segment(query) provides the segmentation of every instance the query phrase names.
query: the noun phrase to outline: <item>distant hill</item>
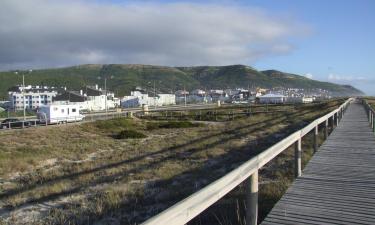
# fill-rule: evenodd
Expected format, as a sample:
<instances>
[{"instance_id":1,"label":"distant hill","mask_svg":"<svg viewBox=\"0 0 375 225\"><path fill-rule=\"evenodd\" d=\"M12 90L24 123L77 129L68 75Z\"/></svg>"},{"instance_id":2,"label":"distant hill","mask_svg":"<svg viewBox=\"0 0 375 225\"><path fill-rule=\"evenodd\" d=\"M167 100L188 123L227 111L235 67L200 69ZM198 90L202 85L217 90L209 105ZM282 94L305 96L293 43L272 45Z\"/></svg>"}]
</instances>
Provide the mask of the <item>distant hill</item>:
<instances>
[{"instance_id":1,"label":"distant hill","mask_svg":"<svg viewBox=\"0 0 375 225\"><path fill-rule=\"evenodd\" d=\"M98 84L104 87L104 81L97 78L106 75L114 77L106 82L109 90L115 91L116 94L121 96L131 93L129 92L137 86L143 86L152 90L155 82L156 89L168 93L173 92L184 87L188 90L199 88L206 89L220 88L249 87L263 87L267 88L276 87L287 87L311 89L314 88L322 88L330 91L336 96L360 95L364 94L359 90L349 85L340 85L331 83L312 80L302 76L282 72L274 70L258 71L248 66L241 65L219 66L177 67L125 64L111 64L107 65L95 64L89 64L63 68L46 69L35 70L25 76L25 84L54 86L59 87L65 86L69 89L73 89L77 90L83 86ZM0 99L6 98L8 88L22 82L22 76L14 74L14 71L0 72Z\"/></svg>"}]
</instances>

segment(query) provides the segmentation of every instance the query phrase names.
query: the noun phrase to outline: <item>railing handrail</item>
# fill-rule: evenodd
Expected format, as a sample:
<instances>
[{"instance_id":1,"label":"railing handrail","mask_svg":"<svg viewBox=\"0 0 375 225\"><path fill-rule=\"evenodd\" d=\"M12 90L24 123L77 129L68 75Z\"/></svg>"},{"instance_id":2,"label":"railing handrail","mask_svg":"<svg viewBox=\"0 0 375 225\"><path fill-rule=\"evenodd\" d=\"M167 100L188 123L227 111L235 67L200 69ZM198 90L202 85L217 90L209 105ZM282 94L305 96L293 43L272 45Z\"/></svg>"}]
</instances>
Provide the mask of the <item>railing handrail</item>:
<instances>
[{"instance_id":1,"label":"railing handrail","mask_svg":"<svg viewBox=\"0 0 375 225\"><path fill-rule=\"evenodd\" d=\"M176 225L181 224L185 224L194 218L202 212L220 199L249 177L264 165L273 159L278 155L312 130L317 126L326 121L340 111L346 108L348 104L354 100L353 98L349 98L348 100L335 110L315 120L304 128L297 131L272 146L244 163L235 169L198 191L160 213L152 217L143 223L143 225L157 225L172 224Z\"/></svg>"}]
</instances>

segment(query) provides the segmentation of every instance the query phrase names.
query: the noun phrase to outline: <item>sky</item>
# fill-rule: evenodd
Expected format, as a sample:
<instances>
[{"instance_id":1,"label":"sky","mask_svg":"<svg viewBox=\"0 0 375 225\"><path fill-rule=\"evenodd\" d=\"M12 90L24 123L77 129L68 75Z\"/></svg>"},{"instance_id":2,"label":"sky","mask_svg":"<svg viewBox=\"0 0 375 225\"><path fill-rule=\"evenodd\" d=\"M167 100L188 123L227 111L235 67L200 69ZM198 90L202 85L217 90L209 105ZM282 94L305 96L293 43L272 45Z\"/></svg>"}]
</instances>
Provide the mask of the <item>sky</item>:
<instances>
[{"instance_id":1,"label":"sky","mask_svg":"<svg viewBox=\"0 0 375 225\"><path fill-rule=\"evenodd\" d=\"M235 0L203 1L145 0L0 0L0 70L49 68L91 63L129 63L177 66L218 65L243 64L252 66L259 70L272 69L298 74L314 79L352 85L371 95L375 95L375 6L374 0Z\"/></svg>"}]
</instances>

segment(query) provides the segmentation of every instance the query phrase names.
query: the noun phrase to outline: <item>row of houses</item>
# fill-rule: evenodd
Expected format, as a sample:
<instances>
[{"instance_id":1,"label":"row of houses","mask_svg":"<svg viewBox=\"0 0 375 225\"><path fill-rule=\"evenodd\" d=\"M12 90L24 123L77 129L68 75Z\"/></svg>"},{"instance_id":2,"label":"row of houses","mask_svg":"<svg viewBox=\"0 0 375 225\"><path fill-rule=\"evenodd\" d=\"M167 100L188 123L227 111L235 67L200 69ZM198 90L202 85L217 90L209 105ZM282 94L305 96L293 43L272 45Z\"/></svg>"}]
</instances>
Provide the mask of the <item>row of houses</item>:
<instances>
[{"instance_id":1,"label":"row of houses","mask_svg":"<svg viewBox=\"0 0 375 225\"><path fill-rule=\"evenodd\" d=\"M99 111L114 108L120 106L120 100L114 96L114 92L107 92L98 87L98 85L92 86L87 86L78 91L69 91L65 88L61 88L41 86L33 86L29 85L27 86L17 86L13 87L8 90L9 101L7 107L8 108L16 111L25 109L34 110L47 105L74 105L78 106L80 111Z\"/></svg>"},{"instance_id":2,"label":"row of houses","mask_svg":"<svg viewBox=\"0 0 375 225\"><path fill-rule=\"evenodd\" d=\"M265 89L257 89L251 90L241 89L211 90L207 91L198 89L190 91L180 90L173 94L153 93L150 94L141 88L137 88L128 95L121 98L115 97L114 93L109 91L104 90L98 87L98 85L92 86L87 86L78 91L70 91L65 88L61 88L42 86L16 86L9 89L9 101L7 107L13 110L36 109L46 105L73 105L78 106L80 111L101 111L107 109L111 109L119 107L127 108L140 107L144 105L153 106L161 106L179 104L204 103L228 102L235 103L257 102L263 104L286 103L308 103L314 101L315 97L310 97L299 94L294 90L287 90L292 95L286 96L277 92L273 93Z\"/></svg>"}]
</instances>

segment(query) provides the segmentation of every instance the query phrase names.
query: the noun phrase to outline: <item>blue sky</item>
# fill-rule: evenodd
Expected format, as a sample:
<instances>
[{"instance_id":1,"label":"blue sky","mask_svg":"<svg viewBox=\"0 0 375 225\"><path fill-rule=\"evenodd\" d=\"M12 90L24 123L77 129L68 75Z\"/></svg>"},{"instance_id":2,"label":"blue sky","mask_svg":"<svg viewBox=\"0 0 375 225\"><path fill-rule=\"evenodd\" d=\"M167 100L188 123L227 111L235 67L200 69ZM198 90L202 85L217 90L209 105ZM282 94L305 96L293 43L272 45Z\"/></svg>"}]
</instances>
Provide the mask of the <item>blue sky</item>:
<instances>
[{"instance_id":1,"label":"blue sky","mask_svg":"<svg viewBox=\"0 0 375 225\"><path fill-rule=\"evenodd\" d=\"M351 84L362 89L368 94L375 95L375 0L248 0L246 1L209 1L213 4L231 4L258 7L270 14L274 14L301 22L307 25L311 30L309 35L302 37L290 38L290 42L294 48L290 53L283 55L271 56L263 58L255 62L249 62L249 64L260 70L271 69L275 69L300 74L309 74L314 79L346 84ZM123 3L126 1L117 0L109 2ZM179 2L177 1L158 1L161 2Z\"/></svg>"},{"instance_id":2,"label":"blue sky","mask_svg":"<svg viewBox=\"0 0 375 225\"><path fill-rule=\"evenodd\" d=\"M272 57L258 61L255 66L262 69L272 67L283 70L301 74L311 73L315 79L326 80L330 77L330 80L335 82L352 84L364 90L369 94L375 95L375 46L374 42L375 38L375 1L369 0L348 0L340 1L336 0L322 1L309 1L305 0L297 1L288 1L284 0L280 1L255 0L250 3L277 13L290 13L293 17L302 21L308 24L312 27L312 33L308 38L294 40L296 50L290 54L277 57Z\"/></svg>"},{"instance_id":3,"label":"blue sky","mask_svg":"<svg viewBox=\"0 0 375 225\"><path fill-rule=\"evenodd\" d=\"M343 84L351 84L371 95L375 95L375 6L375 0L223 0L217 1L125 0L0 0L0 70L39 68L66 66L88 63L131 63L179 66L246 64L261 70L274 69L307 76L315 79Z\"/></svg>"}]
</instances>

